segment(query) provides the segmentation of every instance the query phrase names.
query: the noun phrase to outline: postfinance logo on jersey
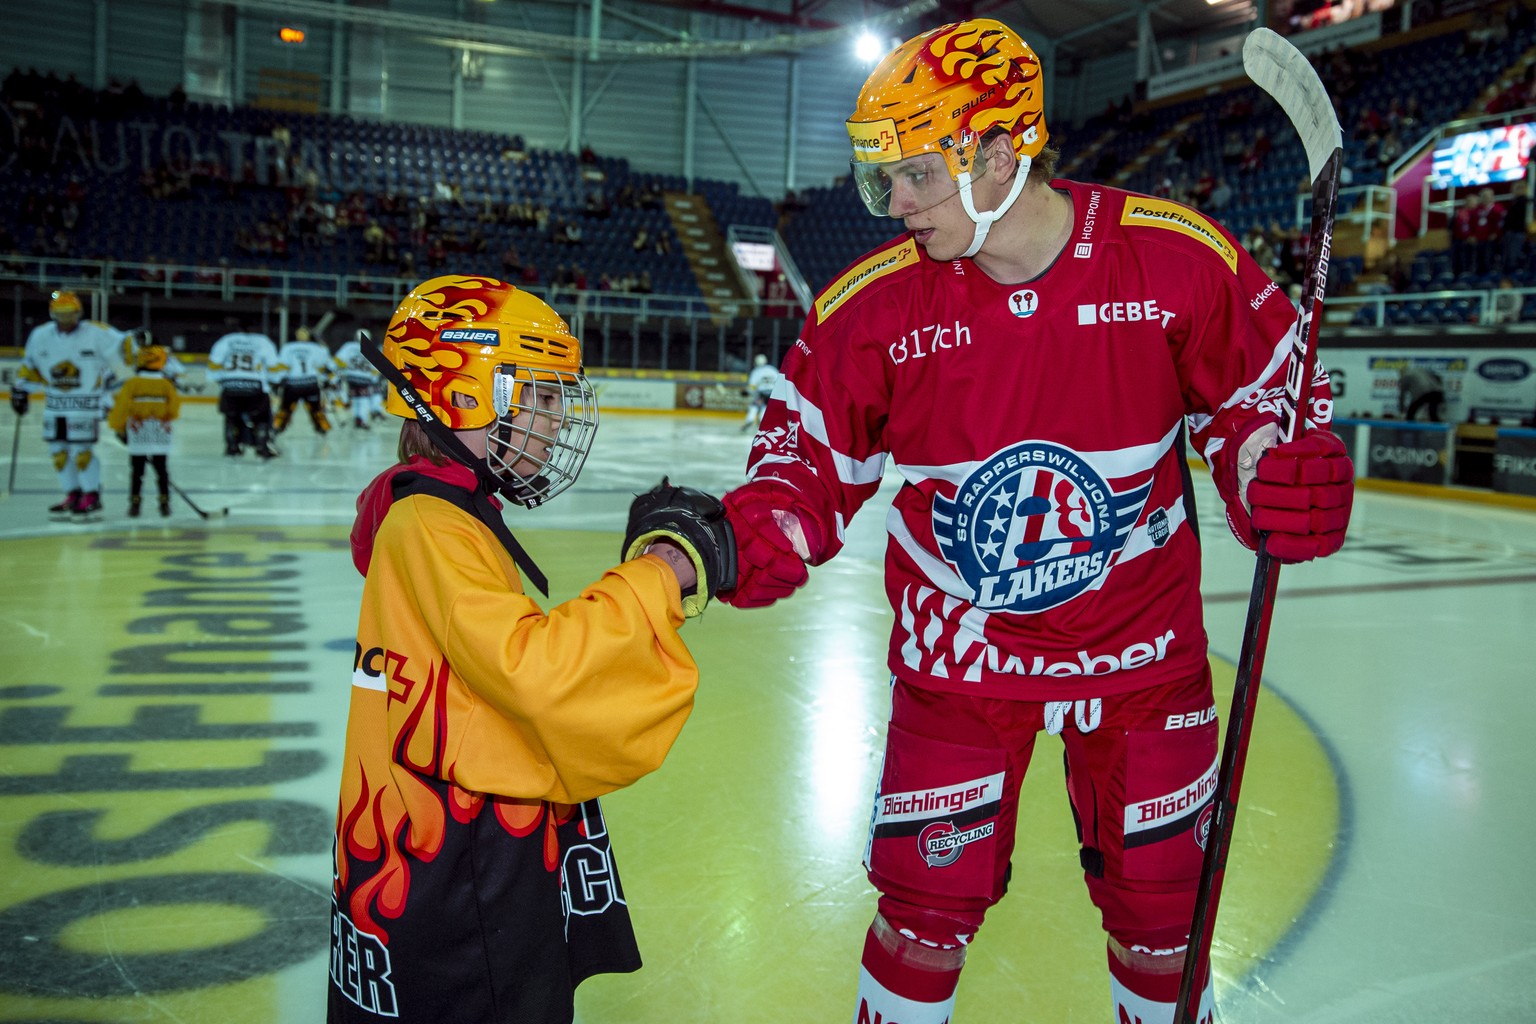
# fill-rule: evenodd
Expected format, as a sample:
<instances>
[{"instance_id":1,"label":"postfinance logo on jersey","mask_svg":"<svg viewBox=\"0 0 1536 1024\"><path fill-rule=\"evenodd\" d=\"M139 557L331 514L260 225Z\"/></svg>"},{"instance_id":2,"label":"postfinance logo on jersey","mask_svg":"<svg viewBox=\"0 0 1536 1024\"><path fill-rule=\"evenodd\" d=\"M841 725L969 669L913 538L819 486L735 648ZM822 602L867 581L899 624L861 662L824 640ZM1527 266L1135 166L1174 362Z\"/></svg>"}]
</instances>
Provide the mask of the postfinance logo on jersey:
<instances>
[{"instance_id":1,"label":"postfinance logo on jersey","mask_svg":"<svg viewBox=\"0 0 1536 1024\"><path fill-rule=\"evenodd\" d=\"M1237 267L1237 249L1210 220L1188 208L1172 202L1135 196L1127 198L1121 217L1121 225L1139 225L1168 229L1198 240L1216 251L1235 274Z\"/></svg>"},{"instance_id":2,"label":"postfinance logo on jersey","mask_svg":"<svg viewBox=\"0 0 1536 1024\"><path fill-rule=\"evenodd\" d=\"M842 276L819 295L816 302L818 324L825 322L832 312L873 280L896 269L915 263L917 256L917 245L910 237L897 244L880 250L848 269Z\"/></svg>"}]
</instances>

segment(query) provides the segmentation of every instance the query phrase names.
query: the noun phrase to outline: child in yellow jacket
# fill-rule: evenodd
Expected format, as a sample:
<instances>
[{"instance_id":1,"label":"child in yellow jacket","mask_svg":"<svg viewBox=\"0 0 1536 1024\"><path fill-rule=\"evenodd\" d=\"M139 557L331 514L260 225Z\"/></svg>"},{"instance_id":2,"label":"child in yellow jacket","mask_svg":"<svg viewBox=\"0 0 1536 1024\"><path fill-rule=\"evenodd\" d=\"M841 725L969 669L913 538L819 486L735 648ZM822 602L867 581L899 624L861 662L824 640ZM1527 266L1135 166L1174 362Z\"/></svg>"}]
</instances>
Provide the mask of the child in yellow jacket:
<instances>
[{"instance_id":1,"label":"child in yellow jacket","mask_svg":"<svg viewBox=\"0 0 1536 1024\"><path fill-rule=\"evenodd\" d=\"M138 349L135 358L136 372L120 389L108 417L108 425L127 446L131 457L129 517L140 516L142 483L146 464L153 465L157 480L160 516L170 516L168 458L172 443L172 423L178 417L181 398L178 390L166 373L168 354L163 346L149 345Z\"/></svg>"},{"instance_id":2,"label":"child in yellow jacket","mask_svg":"<svg viewBox=\"0 0 1536 1024\"><path fill-rule=\"evenodd\" d=\"M398 308L377 351L359 338L359 352L390 381L385 411L402 419L398 458L362 492L351 538L354 564L365 576L352 674L334 853L328 1022L334 1024L505 1022L571 1024L576 986L594 974L636 971L640 960L599 799L659 767L692 709L699 670L677 631L715 592L733 582L735 550L719 500L688 488L663 486L635 499L619 565L547 614L523 589L522 575L542 589L542 576L502 521L501 504L540 506L571 485L584 462L598 421L594 392L582 369L580 342L547 304L505 282L472 275L447 275L417 285Z\"/></svg>"}]
</instances>

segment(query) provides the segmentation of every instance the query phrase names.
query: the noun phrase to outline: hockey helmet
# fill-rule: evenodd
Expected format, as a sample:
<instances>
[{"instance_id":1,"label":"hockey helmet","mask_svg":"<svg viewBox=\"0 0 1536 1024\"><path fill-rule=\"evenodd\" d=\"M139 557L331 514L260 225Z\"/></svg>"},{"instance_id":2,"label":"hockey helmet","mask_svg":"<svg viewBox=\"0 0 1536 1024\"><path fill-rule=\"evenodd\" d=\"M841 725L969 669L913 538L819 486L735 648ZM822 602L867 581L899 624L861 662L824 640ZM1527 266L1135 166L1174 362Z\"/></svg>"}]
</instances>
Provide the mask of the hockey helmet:
<instances>
[{"instance_id":1,"label":"hockey helmet","mask_svg":"<svg viewBox=\"0 0 1536 1024\"><path fill-rule=\"evenodd\" d=\"M83 312L81 301L75 292L68 290L56 290L51 294L48 308L50 317L56 321L66 319L73 323L79 320Z\"/></svg>"},{"instance_id":2,"label":"hockey helmet","mask_svg":"<svg viewBox=\"0 0 1536 1024\"><path fill-rule=\"evenodd\" d=\"M301 326L295 330L295 339L299 341L309 341L313 340L312 332L307 327Z\"/></svg>"},{"instance_id":3,"label":"hockey helmet","mask_svg":"<svg viewBox=\"0 0 1536 1024\"><path fill-rule=\"evenodd\" d=\"M846 122L853 148L852 173L866 207L877 216L889 216L890 200L889 165L927 152L942 155L950 180L962 183L974 175L983 139L995 128L1005 129L1025 170L1049 141L1044 117L1041 63L1029 45L1006 25L987 18L948 24L912 38L885 57L866 80L857 101L855 113Z\"/></svg>"},{"instance_id":4,"label":"hockey helmet","mask_svg":"<svg viewBox=\"0 0 1536 1024\"><path fill-rule=\"evenodd\" d=\"M135 365L137 369L153 371L163 370L167 364L168 354L164 347L152 344L148 344L138 350L135 357Z\"/></svg>"},{"instance_id":5,"label":"hockey helmet","mask_svg":"<svg viewBox=\"0 0 1536 1024\"><path fill-rule=\"evenodd\" d=\"M496 278L452 274L431 279L415 287L399 305L386 330L382 350L443 424L453 430L487 430L487 466L502 480L513 485L514 499L530 506L549 499L574 481L590 449L597 424L596 396L582 369L580 341L571 334L564 320L540 299ZM393 386L386 395L385 411L406 418L417 418Z\"/></svg>"}]
</instances>

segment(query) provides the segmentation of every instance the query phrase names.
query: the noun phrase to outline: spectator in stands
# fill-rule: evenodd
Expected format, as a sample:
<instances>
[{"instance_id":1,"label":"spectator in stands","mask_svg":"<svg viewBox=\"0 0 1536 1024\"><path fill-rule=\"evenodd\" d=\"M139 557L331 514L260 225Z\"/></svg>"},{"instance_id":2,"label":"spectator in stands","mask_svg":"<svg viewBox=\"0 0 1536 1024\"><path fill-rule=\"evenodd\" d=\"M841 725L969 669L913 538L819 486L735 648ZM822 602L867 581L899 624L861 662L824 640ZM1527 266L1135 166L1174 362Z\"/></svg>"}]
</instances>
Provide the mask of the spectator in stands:
<instances>
[{"instance_id":1,"label":"spectator in stands","mask_svg":"<svg viewBox=\"0 0 1536 1024\"><path fill-rule=\"evenodd\" d=\"M1474 273L1485 275L1495 271L1502 247L1506 215L1503 205L1495 201L1492 187L1484 187L1478 192L1471 218L1471 236Z\"/></svg>"},{"instance_id":2,"label":"spectator in stands","mask_svg":"<svg viewBox=\"0 0 1536 1024\"><path fill-rule=\"evenodd\" d=\"M643 253L650 247L651 243L648 229L644 225L640 225L636 230L631 243L632 249L637 253Z\"/></svg>"},{"instance_id":3,"label":"spectator in stands","mask_svg":"<svg viewBox=\"0 0 1536 1024\"><path fill-rule=\"evenodd\" d=\"M1377 150L1376 160L1378 164L1384 171L1390 168L1403 154L1403 144L1396 128L1389 127L1381 137Z\"/></svg>"},{"instance_id":4,"label":"spectator in stands","mask_svg":"<svg viewBox=\"0 0 1536 1024\"><path fill-rule=\"evenodd\" d=\"M1228 132L1223 142L1221 150L1221 156L1223 164L1230 168L1236 168L1243 162L1246 151L1241 135L1236 130Z\"/></svg>"},{"instance_id":5,"label":"spectator in stands","mask_svg":"<svg viewBox=\"0 0 1536 1024\"><path fill-rule=\"evenodd\" d=\"M520 253L514 241L509 240L508 245L501 255L502 279L510 281L514 281L520 278L523 267L523 261Z\"/></svg>"},{"instance_id":6,"label":"spectator in stands","mask_svg":"<svg viewBox=\"0 0 1536 1024\"><path fill-rule=\"evenodd\" d=\"M1264 128L1255 128L1251 143L1247 146L1239 166L1244 173L1256 173L1262 169L1272 148L1272 143Z\"/></svg>"},{"instance_id":7,"label":"spectator in stands","mask_svg":"<svg viewBox=\"0 0 1536 1024\"><path fill-rule=\"evenodd\" d=\"M379 263L390 262L387 245L388 241L386 231L377 219L370 219L362 234L364 246L364 260L369 263Z\"/></svg>"},{"instance_id":8,"label":"spectator in stands","mask_svg":"<svg viewBox=\"0 0 1536 1024\"><path fill-rule=\"evenodd\" d=\"M1516 276L1524 271L1527 233L1530 227L1529 222L1530 201L1523 182L1518 184L1506 202L1506 213L1500 247L1499 268L1505 275Z\"/></svg>"},{"instance_id":9,"label":"spectator in stands","mask_svg":"<svg viewBox=\"0 0 1536 1024\"><path fill-rule=\"evenodd\" d=\"M1449 226L1451 271L1455 277L1472 271L1474 267L1472 230L1474 203L1469 201L1460 205L1453 215Z\"/></svg>"},{"instance_id":10,"label":"spectator in stands","mask_svg":"<svg viewBox=\"0 0 1536 1024\"><path fill-rule=\"evenodd\" d=\"M1218 176L1212 188L1207 201L1207 208L1213 212L1222 212L1230 205L1233 193L1230 185L1225 177Z\"/></svg>"}]
</instances>

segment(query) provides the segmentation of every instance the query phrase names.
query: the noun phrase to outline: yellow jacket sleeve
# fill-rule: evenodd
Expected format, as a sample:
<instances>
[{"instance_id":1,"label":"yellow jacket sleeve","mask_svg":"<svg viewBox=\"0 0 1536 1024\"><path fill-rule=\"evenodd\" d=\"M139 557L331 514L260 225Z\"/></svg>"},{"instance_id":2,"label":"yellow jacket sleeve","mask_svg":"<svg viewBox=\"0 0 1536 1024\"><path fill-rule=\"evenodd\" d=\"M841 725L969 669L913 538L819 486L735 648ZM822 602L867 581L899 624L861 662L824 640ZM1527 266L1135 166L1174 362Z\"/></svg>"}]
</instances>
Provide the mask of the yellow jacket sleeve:
<instances>
[{"instance_id":1,"label":"yellow jacket sleeve","mask_svg":"<svg viewBox=\"0 0 1536 1024\"><path fill-rule=\"evenodd\" d=\"M547 614L523 592L516 569L493 533L467 513L439 499L417 495L396 501L378 531L365 585L359 643L381 647L391 744L397 759L475 792L576 803L622 788L659 767L691 710L698 677L696 665L677 633L684 620L676 578L659 558L648 555L617 567Z\"/></svg>"},{"instance_id":2,"label":"yellow jacket sleeve","mask_svg":"<svg viewBox=\"0 0 1536 1024\"><path fill-rule=\"evenodd\" d=\"M132 379L118 391L107 417L107 423L112 432L120 434L125 431L130 407L132 403Z\"/></svg>"}]
</instances>

